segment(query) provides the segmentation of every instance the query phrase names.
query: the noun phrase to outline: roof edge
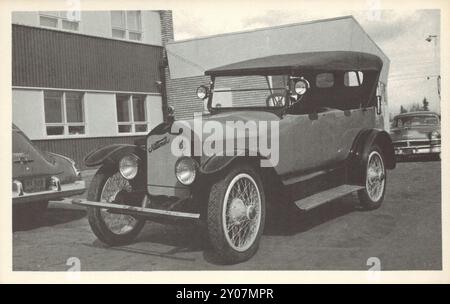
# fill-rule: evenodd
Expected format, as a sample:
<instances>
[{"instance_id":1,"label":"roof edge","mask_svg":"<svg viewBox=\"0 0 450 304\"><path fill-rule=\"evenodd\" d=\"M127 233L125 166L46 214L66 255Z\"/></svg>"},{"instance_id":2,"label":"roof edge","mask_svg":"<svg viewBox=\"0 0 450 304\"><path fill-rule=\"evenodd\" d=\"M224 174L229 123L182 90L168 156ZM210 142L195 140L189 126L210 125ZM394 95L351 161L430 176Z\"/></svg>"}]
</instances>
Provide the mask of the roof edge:
<instances>
[{"instance_id":1,"label":"roof edge","mask_svg":"<svg viewBox=\"0 0 450 304\"><path fill-rule=\"evenodd\" d=\"M339 20L348 19L352 19L362 28L353 15L347 15L343 16L330 18L314 20L287 24L258 28L240 31L230 32L211 35L201 36L193 38L182 39L180 40L175 40L167 42L166 45L168 45L188 42L196 40L201 40L206 39L226 36L239 34L243 34L262 31L274 29L285 28L301 25L311 24Z\"/></svg>"}]
</instances>

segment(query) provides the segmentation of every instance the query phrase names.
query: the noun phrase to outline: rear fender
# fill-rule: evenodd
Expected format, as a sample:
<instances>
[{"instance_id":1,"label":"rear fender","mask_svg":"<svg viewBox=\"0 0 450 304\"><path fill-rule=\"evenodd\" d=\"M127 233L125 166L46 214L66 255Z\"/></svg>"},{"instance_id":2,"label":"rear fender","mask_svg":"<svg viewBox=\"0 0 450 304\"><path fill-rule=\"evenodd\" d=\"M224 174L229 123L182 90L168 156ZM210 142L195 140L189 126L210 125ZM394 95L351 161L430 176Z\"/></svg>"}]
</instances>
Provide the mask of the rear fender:
<instances>
[{"instance_id":1,"label":"rear fender","mask_svg":"<svg viewBox=\"0 0 450 304\"><path fill-rule=\"evenodd\" d=\"M354 142L348 159L349 161L349 178L354 181L361 181L365 173L365 165L367 161L370 149L374 144L380 147L385 163L386 169L394 169L396 166L395 156L393 144L389 134L384 131L373 129L366 129L359 133Z\"/></svg>"},{"instance_id":2,"label":"rear fender","mask_svg":"<svg viewBox=\"0 0 450 304\"><path fill-rule=\"evenodd\" d=\"M121 144L115 144L106 146L99 149L91 152L85 157L84 162L87 167L92 167L102 165L110 165L112 166L117 165L121 158L128 154L134 154L139 157L141 161L145 161L145 150L140 147L135 145Z\"/></svg>"}]
</instances>

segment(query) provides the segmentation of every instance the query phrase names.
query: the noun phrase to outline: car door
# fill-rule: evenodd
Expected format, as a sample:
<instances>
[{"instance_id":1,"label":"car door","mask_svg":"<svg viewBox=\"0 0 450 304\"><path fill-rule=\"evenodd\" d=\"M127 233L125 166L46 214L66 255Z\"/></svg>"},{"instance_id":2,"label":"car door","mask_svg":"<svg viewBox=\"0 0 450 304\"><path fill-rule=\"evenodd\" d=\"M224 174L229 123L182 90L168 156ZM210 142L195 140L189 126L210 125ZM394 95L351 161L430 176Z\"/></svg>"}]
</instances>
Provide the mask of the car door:
<instances>
[{"instance_id":1,"label":"car door","mask_svg":"<svg viewBox=\"0 0 450 304\"><path fill-rule=\"evenodd\" d=\"M280 158L285 159L289 162L291 168L290 173L312 171L317 168L318 170L323 167L333 159L334 152L337 148L337 140L334 135L334 123L328 120L328 116L323 112L318 114L305 114L301 115L291 114L286 114L282 120L283 124L290 126L291 142L292 151L282 151Z\"/></svg>"}]
</instances>

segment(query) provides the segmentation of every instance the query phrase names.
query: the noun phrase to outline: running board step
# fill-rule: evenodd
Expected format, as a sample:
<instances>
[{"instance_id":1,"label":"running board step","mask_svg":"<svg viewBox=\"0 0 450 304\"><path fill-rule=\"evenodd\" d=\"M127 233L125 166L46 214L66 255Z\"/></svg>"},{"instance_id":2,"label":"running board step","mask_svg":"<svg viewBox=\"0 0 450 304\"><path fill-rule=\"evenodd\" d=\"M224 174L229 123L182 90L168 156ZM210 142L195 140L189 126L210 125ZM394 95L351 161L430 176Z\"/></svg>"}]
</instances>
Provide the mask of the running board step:
<instances>
[{"instance_id":1,"label":"running board step","mask_svg":"<svg viewBox=\"0 0 450 304\"><path fill-rule=\"evenodd\" d=\"M328 202L333 200L364 188L363 186L353 185L349 185L345 184L347 185L342 185L310 196L299 200L295 202L298 208L302 210L307 211Z\"/></svg>"},{"instance_id":2,"label":"running board step","mask_svg":"<svg viewBox=\"0 0 450 304\"><path fill-rule=\"evenodd\" d=\"M108 209L108 211L117 212L115 213L148 217L149 216L162 216L178 218L193 219L199 219L201 214L166 210L159 209L138 207L123 205L101 202L97 202L89 201L81 199L73 199L72 204L88 207L95 207Z\"/></svg>"}]
</instances>

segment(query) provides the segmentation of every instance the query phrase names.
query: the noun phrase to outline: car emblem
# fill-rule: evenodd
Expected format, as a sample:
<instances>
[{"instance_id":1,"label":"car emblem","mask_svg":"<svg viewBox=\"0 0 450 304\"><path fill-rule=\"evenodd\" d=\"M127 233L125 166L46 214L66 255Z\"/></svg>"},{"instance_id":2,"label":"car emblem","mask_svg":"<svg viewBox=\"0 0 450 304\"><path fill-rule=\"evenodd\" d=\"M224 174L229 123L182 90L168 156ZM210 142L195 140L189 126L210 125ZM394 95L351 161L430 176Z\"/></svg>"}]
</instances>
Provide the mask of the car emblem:
<instances>
[{"instance_id":1,"label":"car emblem","mask_svg":"<svg viewBox=\"0 0 450 304\"><path fill-rule=\"evenodd\" d=\"M148 152L152 152L164 145L168 143L169 141L167 137L161 138L163 139L158 140L152 144L151 145L148 149Z\"/></svg>"},{"instance_id":2,"label":"car emblem","mask_svg":"<svg viewBox=\"0 0 450 304\"><path fill-rule=\"evenodd\" d=\"M13 162L15 163L19 163L23 165L24 164L31 162L33 162L33 159L30 158L28 154L24 153L13 153Z\"/></svg>"}]
</instances>

